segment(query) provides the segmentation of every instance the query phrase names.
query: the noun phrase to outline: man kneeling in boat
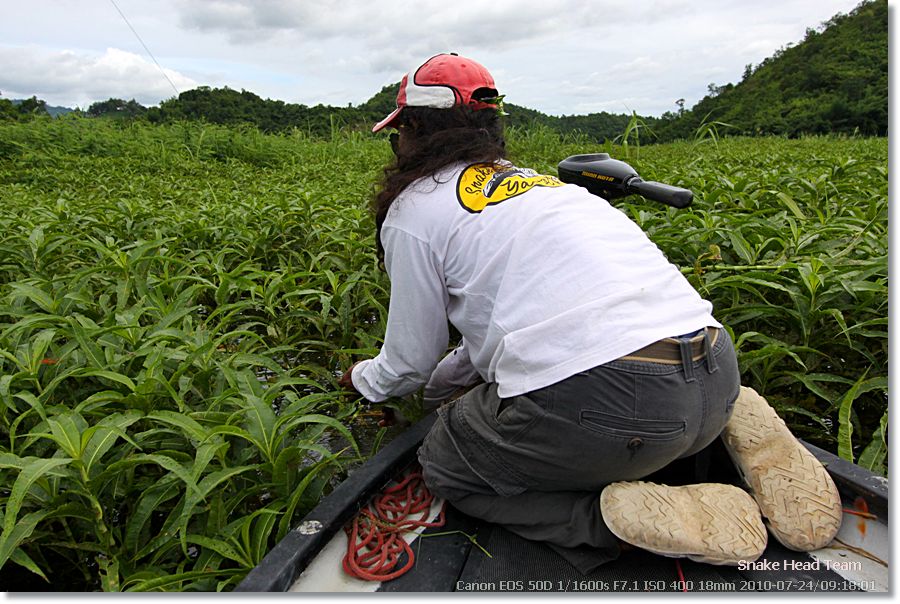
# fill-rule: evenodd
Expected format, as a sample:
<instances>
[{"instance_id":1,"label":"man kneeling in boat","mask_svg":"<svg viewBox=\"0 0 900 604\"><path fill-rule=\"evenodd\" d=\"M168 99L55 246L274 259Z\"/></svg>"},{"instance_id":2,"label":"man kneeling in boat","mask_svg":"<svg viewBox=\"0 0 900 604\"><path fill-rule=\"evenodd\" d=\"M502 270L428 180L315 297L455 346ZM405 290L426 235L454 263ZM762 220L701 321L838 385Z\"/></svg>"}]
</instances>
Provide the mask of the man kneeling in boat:
<instances>
[{"instance_id":1,"label":"man kneeling in boat","mask_svg":"<svg viewBox=\"0 0 900 604\"><path fill-rule=\"evenodd\" d=\"M508 162L499 113L501 100L490 72L473 60L442 53L412 70L402 80L395 110L372 129L396 128L391 140L397 158L387 169L375 202L378 253L392 281L385 343L377 356L351 366L340 382L374 403L424 388L427 400L440 401L459 387L481 382L456 401L437 408L439 418L418 453L428 487L463 512L503 526L525 538L543 541L572 561L577 550L583 572L619 556L621 541L661 554L732 566L759 558L767 544L763 515L776 538L794 550L812 550L828 544L838 530L841 514L837 490L819 462L801 446L762 397L741 387L735 351L728 333L712 314L712 308L627 215L583 189ZM640 481L673 461L700 451L721 435L751 494L734 486L712 483L673 487ZM462 336L461 345L439 361L449 344L448 320Z\"/></svg>"}]
</instances>

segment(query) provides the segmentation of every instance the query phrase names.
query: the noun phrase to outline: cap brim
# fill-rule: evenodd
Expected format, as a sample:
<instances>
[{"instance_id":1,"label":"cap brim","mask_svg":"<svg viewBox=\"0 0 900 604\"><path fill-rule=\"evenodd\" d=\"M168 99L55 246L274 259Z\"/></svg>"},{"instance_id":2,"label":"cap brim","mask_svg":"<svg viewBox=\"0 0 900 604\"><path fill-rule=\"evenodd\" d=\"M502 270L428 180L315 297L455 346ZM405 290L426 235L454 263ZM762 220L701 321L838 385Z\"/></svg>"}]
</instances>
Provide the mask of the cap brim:
<instances>
[{"instance_id":1,"label":"cap brim","mask_svg":"<svg viewBox=\"0 0 900 604\"><path fill-rule=\"evenodd\" d=\"M372 133L382 130L383 128L392 126L394 121L396 120L399 114L403 107L398 107L386 117L375 125L372 129Z\"/></svg>"}]
</instances>

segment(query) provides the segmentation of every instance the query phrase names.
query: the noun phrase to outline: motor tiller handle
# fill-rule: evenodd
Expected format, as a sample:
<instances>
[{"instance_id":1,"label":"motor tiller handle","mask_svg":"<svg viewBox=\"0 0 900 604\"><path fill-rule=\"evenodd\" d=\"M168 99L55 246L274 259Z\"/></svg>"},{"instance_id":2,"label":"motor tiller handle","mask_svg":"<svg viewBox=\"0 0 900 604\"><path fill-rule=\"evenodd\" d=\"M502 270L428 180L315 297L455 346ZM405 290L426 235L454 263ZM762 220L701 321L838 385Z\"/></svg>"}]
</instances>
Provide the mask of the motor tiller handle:
<instances>
[{"instance_id":1,"label":"motor tiller handle","mask_svg":"<svg viewBox=\"0 0 900 604\"><path fill-rule=\"evenodd\" d=\"M690 190L654 181L643 181L640 177L636 177L627 182L627 188L628 190L648 199L662 203L681 209L687 207L691 204L693 198L693 194Z\"/></svg>"},{"instance_id":2,"label":"motor tiller handle","mask_svg":"<svg viewBox=\"0 0 900 604\"><path fill-rule=\"evenodd\" d=\"M644 181L630 165L622 161L613 159L606 153L595 153L570 156L558 164L558 173L561 181L584 187L590 192L607 200L611 200L630 194L637 194L648 199L669 205L680 209L690 205L694 196L690 190L654 181Z\"/></svg>"}]
</instances>

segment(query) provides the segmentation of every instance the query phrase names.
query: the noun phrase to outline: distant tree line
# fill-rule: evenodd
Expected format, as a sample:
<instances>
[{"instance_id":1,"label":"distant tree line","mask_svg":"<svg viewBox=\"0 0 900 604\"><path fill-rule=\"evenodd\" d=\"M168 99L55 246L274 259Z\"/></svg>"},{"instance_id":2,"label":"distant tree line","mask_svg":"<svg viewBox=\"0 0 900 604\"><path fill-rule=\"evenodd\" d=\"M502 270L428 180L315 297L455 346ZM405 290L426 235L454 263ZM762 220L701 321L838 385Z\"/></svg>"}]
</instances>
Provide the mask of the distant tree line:
<instances>
[{"instance_id":1,"label":"distant tree line","mask_svg":"<svg viewBox=\"0 0 900 604\"><path fill-rule=\"evenodd\" d=\"M250 123L265 132L280 132L297 128L318 136L326 136L336 129L363 124L375 118L375 113L365 105L357 107L336 107L319 104L311 107L301 104L288 103L278 100L264 99L247 90L238 91L227 88L210 88L205 86L181 93L178 97L162 102L158 107L148 108L146 115L148 120L155 123L187 119L203 119L211 123L224 124Z\"/></svg>"},{"instance_id":2,"label":"distant tree line","mask_svg":"<svg viewBox=\"0 0 900 604\"><path fill-rule=\"evenodd\" d=\"M133 99L129 101L116 98L111 98L105 101L93 103L87 110L87 115L94 117L107 117L123 119L132 119L146 116L148 109Z\"/></svg>"},{"instance_id":3,"label":"distant tree line","mask_svg":"<svg viewBox=\"0 0 900 604\"><path fill-rule=\"evenodd\" d=\"M322 105L309 106L262 98L250 91L203 87L181 93L178 97L162 102L160 106L146 109L145 118L157 123L183 119L203 119L212 123L223 124L249 123L266 132L282 132L297 128L316 136L329 136L333 130L343 128L367 129L394 109L400 82L385 87L366 102L357 106L338 107ZM506 125L516 127L528 127L537 123L562 133L580 132L600 141L614 138L622 133L631 116L603 112L577 116L550 116L535 110L507 103L505 107L507 114ZM119 102L108 107L94 104L87 112L91 115L123 115Z\"/></svg>"},{"instance_id":4,"label":"distant tree line","mask_svg":"<svg viewBox=\"0 0 900 604\"><path fill-rule=\"evenodd\" d=\"M529 127L539 123L562 134L580 133L600 142L621 136L632 117L640 118L658 142L694 137L704 124L720 123L719 134L788 135L835 133L886 135L888 126L888 0L865 0L849 14L839 14L816 29L808 28L803 42L783 48L757 66L747 65L740 83L723 85L709 84L707 94L693 108L685 109L685 99L675 100L676 109L657 118L600 112L586 115L550 116L529 108L506 104L508 126ZM87 116L123 119L143 119L156 123L184 120L203 120L218 124L250 124L268 133L299 129L315 136L328 136L342 128L367 129L394 108L399 82L385 87L362 105L342 107L321 105L309 106L262 98L252 92L202 86L185 92L150 109L136 102L113 98L90 105ZM46 112L46 103L33 97L16 105L0 98L0 119L26 119Z\"/></svg>"},{"instance_id":5,"label":"distant tree line","mask_svg":"<svg viewBox=\"0 0 900 604\"><path fill-rule=\"evenodd\" d=\"M538 111L507 103L504 110L509 114L505 119L508 126L527 128L533 124L542 124L562 134L573 134L577 133L586 135L592 139L601 142L614 139L623 133L632 116L625 114L614 114L606 112L593 113L585 115L575 115L549 116ZM651 122L656 118L648 117L643 117L644 122Z\"/></svg>"},{"instance_id":6,"label":"distant tree line","mask_svg":"<svg viewBox=\"0 0 900 604\"><path fill-rule=\"evenodd\" d=\"M0 99L0 120L11 120L22 121L30 119L38 115L49 115L46 102L33 96L31 98L20 101L14 102L8 99Z\"/></svg>"}]
</instances>

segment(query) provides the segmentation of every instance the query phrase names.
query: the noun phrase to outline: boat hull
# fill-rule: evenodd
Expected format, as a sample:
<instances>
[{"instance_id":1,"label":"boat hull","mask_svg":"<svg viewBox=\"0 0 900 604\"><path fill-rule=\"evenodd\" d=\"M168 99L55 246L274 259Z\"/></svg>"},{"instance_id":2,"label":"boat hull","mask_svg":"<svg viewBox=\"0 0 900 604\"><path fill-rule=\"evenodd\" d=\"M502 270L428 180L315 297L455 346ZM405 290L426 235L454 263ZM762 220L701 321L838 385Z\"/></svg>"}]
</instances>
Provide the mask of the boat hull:
<instances>
[{"instance_id":1,"label":"boat hull","mask_svg":"<svg viewBox=\"0 0 900 604\"><path fill-rule=\"evenodd\" d=\"M544 544L528 541L496 525L480 522L447 505L447 524L415 538L416 564L410 572L387 583L363 581L345 575L340 564L348 540L341 528L378 492L415 460L416 449L435 421L434 413L401 434L332 492L253 569L236 589L241 592L287 591L335 592L362 591L419 592L475 591L480 592L541 592L697 591L724 592L753 591L888 591L888 489L887 480L808 443L803 444L825 465L840 491L845 512L840 533L830 546L808 553L790 551L772 538L763 556L754 563L738 567L724 567L662 557L638 550L623 552L619 559L585 575ZM720 442L697 456L677 462L649 479L672 484L707 481L736 483L737 476Z\"/></svg>"}]
</instances>

